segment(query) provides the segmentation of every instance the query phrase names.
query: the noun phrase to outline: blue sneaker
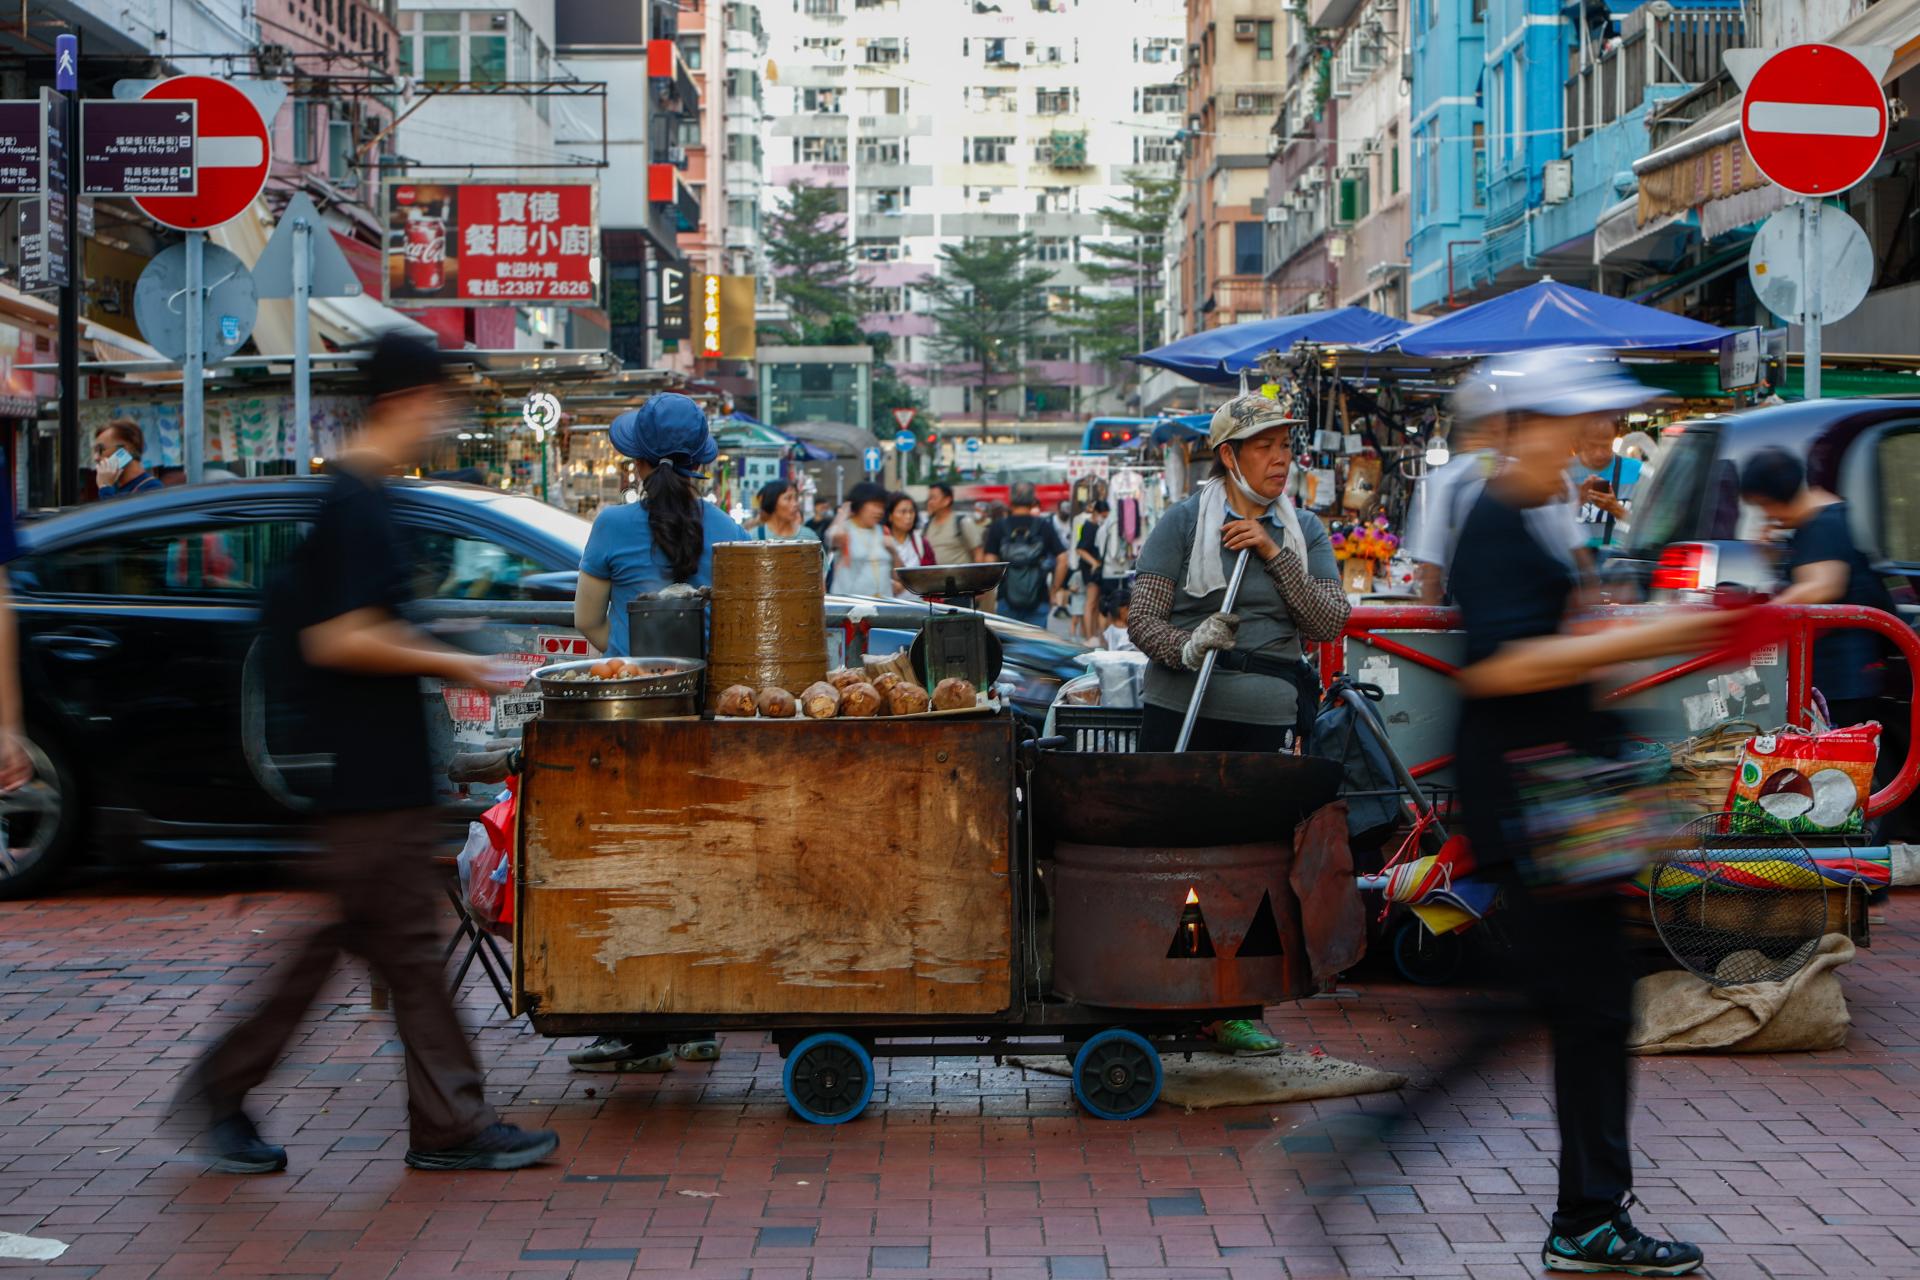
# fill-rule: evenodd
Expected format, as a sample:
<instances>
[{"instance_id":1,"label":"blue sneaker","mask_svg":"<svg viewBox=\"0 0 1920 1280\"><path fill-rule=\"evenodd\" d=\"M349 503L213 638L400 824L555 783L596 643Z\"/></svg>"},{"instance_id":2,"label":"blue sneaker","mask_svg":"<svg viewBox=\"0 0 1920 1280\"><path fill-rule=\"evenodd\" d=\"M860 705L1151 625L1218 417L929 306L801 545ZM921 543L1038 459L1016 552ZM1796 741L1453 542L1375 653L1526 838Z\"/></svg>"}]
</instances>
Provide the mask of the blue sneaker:
<instances>
[{"instance_id":1,"label":"blue sneaker","mask_svg":"<svg viewBox=\"0 0 1920 1280\"><path fill-rule=\"evenodd\" d=\"M1614 1273L1638 1276L1677 1276L1689 1274L1703 1265L1702 1249L1692 1243L1665 1241L1648 1236L1633 1227L1627 1211L1636 1202L1629 1192L1611 1220L1577 1236L1550 1233L1541 1253L1544 1266L1550 1270L1589 1273Z\"/></svg>"}]
</instances>

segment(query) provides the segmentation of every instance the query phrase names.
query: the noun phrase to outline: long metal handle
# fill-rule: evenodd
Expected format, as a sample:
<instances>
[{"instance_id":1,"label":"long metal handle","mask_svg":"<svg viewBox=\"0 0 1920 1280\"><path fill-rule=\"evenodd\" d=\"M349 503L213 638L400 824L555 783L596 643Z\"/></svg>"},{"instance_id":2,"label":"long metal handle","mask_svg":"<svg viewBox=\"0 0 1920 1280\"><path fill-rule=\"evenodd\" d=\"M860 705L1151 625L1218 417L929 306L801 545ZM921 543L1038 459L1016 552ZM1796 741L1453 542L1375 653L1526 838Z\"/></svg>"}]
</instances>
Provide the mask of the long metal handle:
<instances>
[{"instance_id":1,"label":"long metal handle","mask_svg":"<svg viewBox=\"0 0 1920 1280\"><path fill-rule=\"evenodd\" d=\"M1175 748L1175 753L1183 753L1188 747L1218 655L1219 650L1208 650L1203 658L1190 704L1185 714ZM1251 547L1240 550L1219 613L1232 613L1250 556Z\"/></svg>"}]
</instances>

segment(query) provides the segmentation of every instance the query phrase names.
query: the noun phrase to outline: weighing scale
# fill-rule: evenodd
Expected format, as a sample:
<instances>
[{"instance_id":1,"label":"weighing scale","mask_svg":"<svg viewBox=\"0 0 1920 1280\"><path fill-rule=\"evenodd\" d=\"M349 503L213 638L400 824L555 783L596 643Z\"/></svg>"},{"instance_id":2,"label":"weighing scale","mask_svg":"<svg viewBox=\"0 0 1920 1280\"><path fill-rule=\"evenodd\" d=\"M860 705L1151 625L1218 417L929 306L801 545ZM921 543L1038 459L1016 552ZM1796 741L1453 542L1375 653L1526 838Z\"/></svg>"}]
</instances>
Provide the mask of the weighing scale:
<instances>
[{"instance_id":1,"label":"weighing scale","mask_svg":"<svg viewBox=\"0 0 1920 1280\"><path fill-rule=\"evenodd\" d=\"M896 573L902 585L929 602L928 618L911 646L909 657L915 672L929 692L944 678L963 678L980 690L990 689L1002 666L1003 646L987 624L986 617L973 607L977 596L996 589L1009 565L1004 561L900 568ZM961 606L948 612L937 607L941 604Z\"/></svg>"}]
</instances>

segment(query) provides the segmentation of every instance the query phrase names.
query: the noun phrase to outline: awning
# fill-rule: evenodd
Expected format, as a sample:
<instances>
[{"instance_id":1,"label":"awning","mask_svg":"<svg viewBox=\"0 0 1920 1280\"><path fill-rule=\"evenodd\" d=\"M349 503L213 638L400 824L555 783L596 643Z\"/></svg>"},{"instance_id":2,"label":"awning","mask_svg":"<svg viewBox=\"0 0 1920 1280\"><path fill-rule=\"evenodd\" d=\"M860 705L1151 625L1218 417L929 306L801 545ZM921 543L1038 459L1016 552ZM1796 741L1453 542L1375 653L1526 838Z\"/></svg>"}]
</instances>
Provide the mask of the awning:
<instances>
[{"instance_id":1,"label":"awning","mask_svg":"<svg viewBox=\"0 0 1920 1280\"><path fill-rule=\"evenodd\" d=\"M1771 185L1747 156L1739 137L1740 99L1722 104L1657 151L1632 164L1639 181L1638 221L1643 225L1663 215L1697 207ZM1821 41L1838 46L1891 46L1896 52L1882 80L1886 85L1920 65L1920 0L1881 0ZM1711 238L1707 218L1703 209L1702 230Z\"/></svg>"},{"instance_id":2,"label":"awning","mask_svg":"<svg viewBox=\"0 0 1920 1280\"><path fill-rule=\"evenodd\" d=\"M1157 423L1150 437L1150 443L1157 445L1163 445L1178 439L1206 439L1210 432L1212 413L1208 412L1164 419Z\"/></svg>"},{"instance_id":3,"label":"awning","mask_svg":"<svg viewBox=\"0 0 1920 1280\"><path fill-rule=\"evenodd\" d=\"M827 421L792 421L779 425L778 430L805 443L818 446L832 457L859 458L867 448L876 446L879 442L872 434L852 424Z\"/></svg>"},{"instance_id":4,"label":"awning","mask_svg":"<svg viewBox=\"0 0 1920 1280\"><path fill-rule=\"evenodd\" d=\"M1359 306L1252 321L1199 332L1128 359L1144 364L1165 368L1196 381L1219 384L1233 383L1241 371L1254 367L1269 352L1289 350L1296 342L1312 342L1324 345L1363 344L1397 330L1400 322Z\"/></svg>"},{"instance_id":5,"label":"awning","mask_svg":"<svg viewBox=\"0 0 1920 1280\"><path fill-rule=\"evenodd\" d=\"M1555 281L1544 280L1385 337L1363 348L1373 352L1397 351L1411 356L1463 358L1548 347L1583 345L1619 350L1674 350L1717 346L1727 332L1719 327Z\"/></svg>"},{"instance_id":6,"label":"awning","mask_svg":"<svg viewBox=\"0 0 1920 1280\"><path fill-rule=\"evenodd\" d=\"M1692 238L1696 220L1689 210L1666 214L1642 225L1637 220L1637 200L1629 198L1604 211L1596 222L1592 251L1595 264L1661 263L1670 261L1683 251Z\"/></svg>"}]
</instances>

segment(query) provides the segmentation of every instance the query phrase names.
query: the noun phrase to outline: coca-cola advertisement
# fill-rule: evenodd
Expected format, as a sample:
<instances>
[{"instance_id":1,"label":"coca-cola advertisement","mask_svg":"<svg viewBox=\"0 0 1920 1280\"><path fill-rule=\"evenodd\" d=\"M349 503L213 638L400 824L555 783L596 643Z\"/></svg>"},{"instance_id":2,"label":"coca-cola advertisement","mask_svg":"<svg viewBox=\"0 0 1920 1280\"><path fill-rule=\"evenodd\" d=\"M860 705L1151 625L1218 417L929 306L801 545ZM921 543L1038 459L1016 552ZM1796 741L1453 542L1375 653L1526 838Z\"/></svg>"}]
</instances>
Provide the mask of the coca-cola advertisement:
<instances>
[{"instance_id":1,"label":"coca-cola advertisement","mask_svg":"<svg viewBox=\"0 0 1920 1280\"><path fill-rule=\"evenodd\" d=\"M385 277L386 301L396 305L598 305L600 294L596 188L593 183L455 183L391 181L384 187L388 228Z\"/></svg>"}]
</instances>

